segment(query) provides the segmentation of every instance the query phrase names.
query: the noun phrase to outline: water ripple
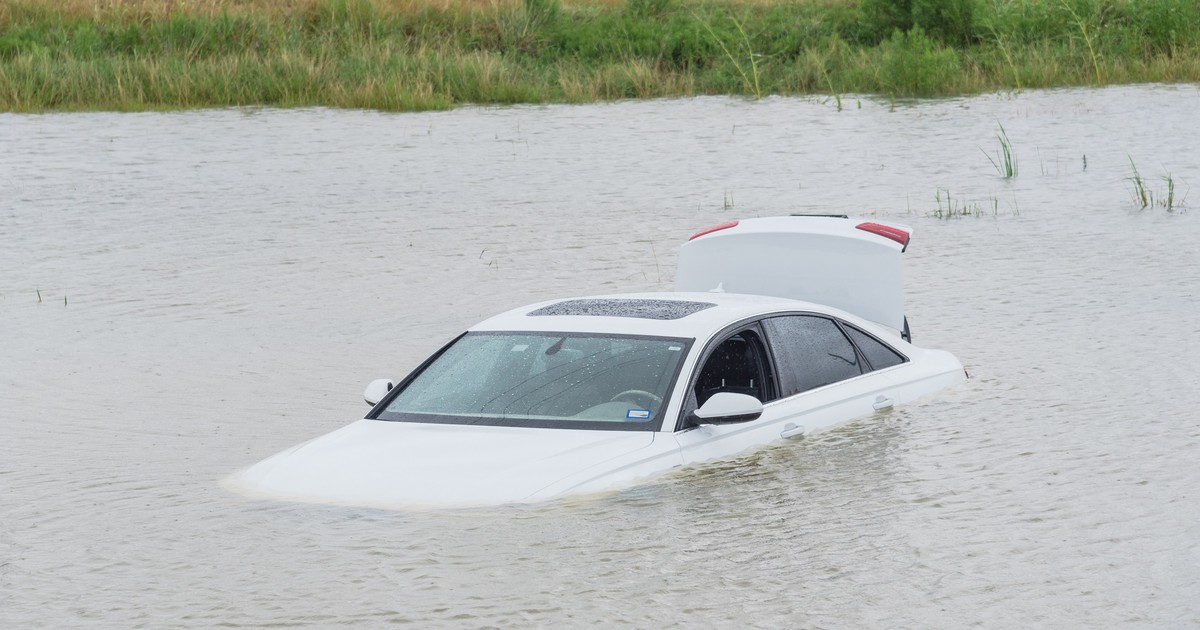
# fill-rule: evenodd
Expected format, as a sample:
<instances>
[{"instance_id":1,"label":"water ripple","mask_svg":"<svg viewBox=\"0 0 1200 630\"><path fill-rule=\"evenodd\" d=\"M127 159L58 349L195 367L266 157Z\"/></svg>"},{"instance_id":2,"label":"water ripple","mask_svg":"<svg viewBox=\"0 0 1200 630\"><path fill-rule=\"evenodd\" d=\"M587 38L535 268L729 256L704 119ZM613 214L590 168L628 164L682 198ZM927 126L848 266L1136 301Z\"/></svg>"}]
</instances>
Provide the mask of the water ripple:
<instances>
[{"instance_id":1,"label":"water ripple","mask_svg":"<svg viewBox=\"0 0 1200 630\"><path fill-rule=\"evenodd\" d=\"M870 98L842 113L817 100L774 98L748 103L719 98L403 114L320 110L229 110L140 114L0 115L0 331L0 628L129 628L686 626L691 627L1187 627L1200 625L1200 482L1196 376L1200 371L1200 251L1194 211L1133 210L1127 170L1131 156L1155 186L1168 174L1188 186L1200 181L1196 86L1143 86L889 104ZM707 223L802 210L864 212L912 223L917 235L908 257L908 310L918 344L954 350L976 377L941 396L724 462L682 469L626 491L530 506L420 513L275 503L229 495L218 482L233 470L362 415L361 388L372 377L402 374L467 325L515 304L597 292L670 288L681 240ZM1022 159L1020 177L1001 180L978 150L992 144L1000 121ZM935 192L979 209L979 217L937 219Z\"/></svg>"}]
</instances>

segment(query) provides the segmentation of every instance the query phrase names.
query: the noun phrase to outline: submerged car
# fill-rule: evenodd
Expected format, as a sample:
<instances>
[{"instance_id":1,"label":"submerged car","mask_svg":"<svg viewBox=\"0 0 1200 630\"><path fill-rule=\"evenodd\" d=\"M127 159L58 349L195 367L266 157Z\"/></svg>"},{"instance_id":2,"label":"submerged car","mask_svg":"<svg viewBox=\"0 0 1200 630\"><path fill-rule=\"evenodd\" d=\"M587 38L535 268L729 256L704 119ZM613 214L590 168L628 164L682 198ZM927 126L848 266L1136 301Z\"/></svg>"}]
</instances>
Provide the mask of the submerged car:
<instances>
[{"instance_id":1,"label":"submerged car","mask_svg":"<svg viewBox=\"0 0 1200 630\"><path fill-rule=\"evenodd\" d=\"M900 257L912 233L909 227L837 216L791 216L729 222L695 234L681 251L676 292L616 295L550 301L519 308L488 319L454 339L397 384L383 378L368 385L364 398L373 406L364 419L273 456L237 474L232 482L244 491L283 499L379 506L466 506L531 501L618 488L674 467L716 459L876 413L942 389L965 378L963 367L951 353L912 346L903 309Z\"/></svg>"}]
</instances>

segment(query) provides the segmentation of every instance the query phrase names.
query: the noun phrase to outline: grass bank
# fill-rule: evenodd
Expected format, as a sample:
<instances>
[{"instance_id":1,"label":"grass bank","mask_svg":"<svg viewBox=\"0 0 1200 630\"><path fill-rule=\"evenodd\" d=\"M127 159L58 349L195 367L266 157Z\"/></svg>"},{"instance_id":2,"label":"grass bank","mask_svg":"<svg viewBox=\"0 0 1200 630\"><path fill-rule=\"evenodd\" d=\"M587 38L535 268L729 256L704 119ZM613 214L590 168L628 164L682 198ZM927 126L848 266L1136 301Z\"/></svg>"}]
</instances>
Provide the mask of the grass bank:
<instances>
[{"instance_id":1,"label":"grass bank","mask_svg":"<svg viewBox=\"0 0 1200 630\"><path fill-rule=\"evenodd\" d=\"M464 103L572 102L702 94L812 94L873 93L898 97L943 95L1052 86L1200 81L1200 1L1187 0L192 0L6 0L0 4L0 111L161 109L241 105L362 107L389 110L441 109Z\"/></svg>"}]
</instances>

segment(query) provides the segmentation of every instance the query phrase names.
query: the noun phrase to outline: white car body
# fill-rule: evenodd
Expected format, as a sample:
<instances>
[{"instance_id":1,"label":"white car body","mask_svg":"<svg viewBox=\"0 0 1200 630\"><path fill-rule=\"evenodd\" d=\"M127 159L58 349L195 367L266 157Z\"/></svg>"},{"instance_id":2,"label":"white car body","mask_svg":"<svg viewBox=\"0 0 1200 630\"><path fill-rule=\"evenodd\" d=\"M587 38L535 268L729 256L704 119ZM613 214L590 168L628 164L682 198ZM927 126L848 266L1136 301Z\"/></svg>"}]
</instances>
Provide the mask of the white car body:
<instances>
[{"instance_id":1,"label":"white car body","mask_svg":"<svg viewBox=\"0 0 1200 630\"><path fill-rule=\"evenodd\" d=\"M455 357L438 353L397 385L376 382L367 390L382 398L364 419L266 459L232 477L230 483L245 493L291 500L391 507L456 507L543 500L566 495L615 489L681 465L726 458L771 442L821 430L928 395L966 378L962 365L948 352L918 348L904 340L899 260L911 229L838 217L781 217L751 220L693 237L681 254L679 284L685 291L548 301L508 311L472 327L443 351L468 338L476 345L511 344L497 359L574 366L596 354L558 358L566 342L597 345L644 344L651 347L633 361L608 365L597 379L583 379L584 369L562 372L582 381L570 390L556 376L554 396L591 396L592 381L620 379L657 359L672 362L674 375L661 374L659 390L628 389L566 417L532 414L431 412L421 405L443 404L444 394L403 391L412 384L451 380L490 382L487 369L453 373ZM505 389L482 403L488 405L519 386L563 368L555 366L521 380L502 381ZM813 327L841 352L817 351L811 361L800 351L817 343ZM510 339L548 340L562 337L540 353ZM806 379L830 379L834 373L849 374L835 381L805 389ZM796 299L809 294L856 312ZM519 424L523 426L484 426L476 422Z\"/></svg>"}]
</instances>

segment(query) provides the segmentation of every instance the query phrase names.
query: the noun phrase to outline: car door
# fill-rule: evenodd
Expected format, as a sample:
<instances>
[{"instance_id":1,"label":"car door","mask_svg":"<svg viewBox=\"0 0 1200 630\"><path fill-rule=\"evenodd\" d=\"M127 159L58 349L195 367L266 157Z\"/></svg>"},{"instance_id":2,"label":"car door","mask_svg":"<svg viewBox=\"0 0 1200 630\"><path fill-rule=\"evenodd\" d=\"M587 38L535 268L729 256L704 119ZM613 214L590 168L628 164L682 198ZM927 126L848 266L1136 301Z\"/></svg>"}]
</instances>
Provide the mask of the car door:
<instances>
[{"instance_id":1,"label":"car door","mask_svg":"<svg viewBox=\"0 0 1200 630\"><path fill-rule=\"evenodd\" d=\"M797 436L885 409L891 406L890 394L895 385L888 371L875 371L835 319L812 314L787 314L763 319L750 329L743 329L717 340L702 357L692 381L683 416L701 405L712 373L722 371L712 366L723 360L721 350L732 338L750 331L760 340L767 364L764 377L770 381L761 389L764 411L758 419L741 424L705 425L678 430L675 434L685 464L719 458L783 438ZM732 389L738 393L753 393Z\"/></svg>"},{"instance_id":2,"label":"car door","mask_svg":"<svg viewBox=\"0 0 1200 630\"><path fill-rule=\"evenodd\" d=\"M891 408L894 400L896 385L893 372L885 369L905 359L892 351L892 357L885 363L883 358L884 348L864 350L865 341L870 336L834 318L810 313L774 316L762 322L779 365L781 394L779 414L786 428L785 436L824 428Z\"/></svg>"},{"instance_id":3,"label":"car door","mask_svg":"<svg viewBox=\"0 0 1200 630\"><path fill-rule=\"evenodd\" d=\"M775 411L770 403L778 397L778 383L775 373L775 362L769 349L763 329L758 322L749 322L719 335L707 345L688 380L683 413L674 433L684 464L719 458L778 438L778 431L771 420ZM763 415L759 419L740 424L704 425L682 428L683 418L700 406L712 395L719 392L730 392L750 395L767 403Z\"/></svg>"}]
</instances>

